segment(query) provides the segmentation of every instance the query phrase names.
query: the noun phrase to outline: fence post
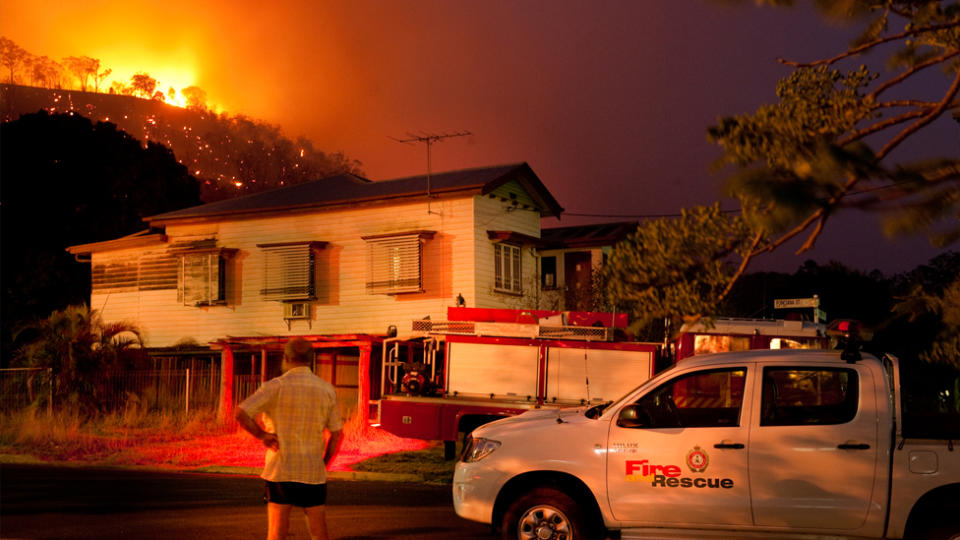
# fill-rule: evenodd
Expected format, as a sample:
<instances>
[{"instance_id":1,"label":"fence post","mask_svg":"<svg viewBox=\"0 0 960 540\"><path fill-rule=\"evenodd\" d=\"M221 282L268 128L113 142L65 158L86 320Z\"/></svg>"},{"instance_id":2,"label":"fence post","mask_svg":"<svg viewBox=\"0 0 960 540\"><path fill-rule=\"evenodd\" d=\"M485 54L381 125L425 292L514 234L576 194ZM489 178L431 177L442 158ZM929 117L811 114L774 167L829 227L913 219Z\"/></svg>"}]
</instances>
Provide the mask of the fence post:
<instances>
[{"instance_id":1,"label":"fence post","mask_svg":"<svg viewBox=\"0 0 960 540\"><path fill-rule=\"evenodd\" d=\"M191 371L188 367L185 371L186 382L185 387L185 415L189 415L190 397L190 373Z\"/></svg>"},{"instance_id":2,"label":"fence post","mask_svg":"<svg viewBox=\"0 0 960 540\"><path fill-rule=\"evenodd\" d=\"M47 410L49 419L53 417L53 368L47 368L48 380L48 403Z\"/></svg>"}]
</instances>

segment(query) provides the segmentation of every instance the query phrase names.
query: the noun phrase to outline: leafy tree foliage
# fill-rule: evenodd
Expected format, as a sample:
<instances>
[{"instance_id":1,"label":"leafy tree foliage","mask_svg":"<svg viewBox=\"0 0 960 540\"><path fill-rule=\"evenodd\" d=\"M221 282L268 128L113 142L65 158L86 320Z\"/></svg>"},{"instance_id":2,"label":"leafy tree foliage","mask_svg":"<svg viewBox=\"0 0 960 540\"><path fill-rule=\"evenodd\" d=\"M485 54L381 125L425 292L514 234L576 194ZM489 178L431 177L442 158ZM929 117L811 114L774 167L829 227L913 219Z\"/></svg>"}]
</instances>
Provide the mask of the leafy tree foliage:
<instances>
[{"instance_id":1,"label":"leafy tree foliage","mask_svg":"<svg viewBox=\"0 0 960 540\"><path fill-rule=\"evenodd\" d=\"M3 347L5 359L11 350L11 331L19 323L47 315L54 309L88 301L90 292L90 265L77 262L65 250L66 246L118 238L144 229L143 217L201 203L198 183L164 146L151 142L145 146L110 123L92 123L81 116L40 112L0 125L0 177L2 184L0 195L0 242L3 246L2 268L4 301L2 305Z\"/></svg>"},{"instance_id":2,"label":"leafy tree foliage","mask_svg":"<svg viewBox=\"0 0 960 540\"><path fill-rule=\"evenodd\" d=\"M87 414L101 412L111 394L111 373L118 369L127 367L143 344L139 329L134 325L122 322L104 323L97 310L91 310L84 304L55 311L46 318L27 325L20 330L20 340L24 344L15 352L17 362L20 366L51 369L52 373L52 392L55 405L62 408L66 407Z\"/></svg>"},{"instance_id":3,"label":"leafy tree foliage","mask_svg":"<svg viewBox=\"0 0 960 540\"><path fill-rule=\"evenodd\" d=\"M960 110L960 3L928 0L845 0L816 3L828 16L848 18L868 17L866 29L854 40L849 49L832 57L805 63L780 60L796 69L777 86L778 103L760 107L754 114L722 118L708 133L724 152L719 164L732 164L742 169L728 181L727 192L740 200L745 217L760 241L754 255L777 248L796 236L807 235L800 252L811 249L832 215L849 207L891 212L886 230L891 233L926 229L936 245L946 245L960 238L960 161L954 156L921 162L889 164L887 159L895 149L941 117ZM937 99L886 98L889 94L909 92L911 82L938 65L945 74ZM890 76L864 66L843 69L855 56L882 48L894 48L887 65L897 71Z\"/></svg>"},{"instance_id":4,"label":"leafy tree foliage","mask_svg":"<svg viewBox=\"0 0 960 540\"><path fill-rule=\"evenodd\" d=\"M896 303L892 306L892 314L879 328L872 344L876 350L891 351L905 358L917 358L929 362L951 364L960 368L960 252L946 252L907 274L895 276L892 280Z\"/></svg>"},{"instance_id":5,"label":"leafy tree foliage","mask_svg":"<svg viewBox=\"0 0 960 540\"><path fill-rule=\"evenodd\" d=\"M811 249L833 215L849 207L885 213L887 233L926 231L936 245L945 246L960 239L960 161L956 155L913 163L889 163L891 153L909 139L920 137L928 126L952 113L960 118L960 3L929 0L818 0L813 3L828 17L852 20L867 18L866 27L847 50L827 58L804 63L780 60L795 70L777 85L778 102L762 106L753 114L725 117L708 130L709 137L724 150L717 166L738 169L727 182L726 193L741 202L741 217L729 223L737 232L721 227L690 230L689 216L643 226L649 235L658 230L660 245L640 233L614 249L621 284L612 281L611 291L619 300L629 302L641 318L711 315L757 256L775 250L794 238L807 235L798 253ZM890 50L887 73L862 65L847 66L856 56L879 49ZM922 76L925 86L939 85L937 98L903 95L918 88L914 81ZM712 235L696 246L685 237ZM791 0L768 0L760 3L789 6ZM630 264L636 265L638 277L629 277ZM725 250L702 250L708 246L730 246ZM946 77L931 72L939 66Z\"/></svg>"},{"instance_id":6,"label":"leafy tree foliage","mask_svg":"<svg viewBox=\"0 0 960 540\"><path fill-rule=\"evenodd\" d=\"M681 217L671 220L653 220L641 224L636 231L613 249L602 269L602 280L607 284L606 291L615 304L634 313L642 326L659 319L667 319L674 328L679 329L681 321L714 315L718 304L728 290L733 265L748 253L750 230L739 216L729 216L722 212L718 204L710 207L698 207L683 211Z\"/></svg>"}]
</instances>

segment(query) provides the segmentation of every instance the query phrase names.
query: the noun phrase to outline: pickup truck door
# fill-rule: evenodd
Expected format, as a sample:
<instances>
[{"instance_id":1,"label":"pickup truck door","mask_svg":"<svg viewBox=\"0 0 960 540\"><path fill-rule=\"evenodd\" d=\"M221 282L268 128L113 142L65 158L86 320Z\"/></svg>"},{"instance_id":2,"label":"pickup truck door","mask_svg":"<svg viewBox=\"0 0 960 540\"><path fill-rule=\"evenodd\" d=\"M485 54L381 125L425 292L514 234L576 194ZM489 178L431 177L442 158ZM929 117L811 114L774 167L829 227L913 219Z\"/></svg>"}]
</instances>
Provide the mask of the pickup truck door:
<instances>
[{"instance_id":1,"label":"pickup truck door","mask_svg":"<svg viewBox=\"0 0 960 540\"><path fill-rule=\"evenodd\" d=\"M748 448L754 524L766 527L786 527L792 530L813 529L853 530L865 525L878 465L878 404L872 372L861 363L839 367L764 365L756 398Z\"/></svg>"},{"instance_id":2,"label":"pickup truck door","mask_svg":"<svg viewBox=\"0 0 960 540\"><path fill-rule=\"evenodd\" d=\"M748 438L749 400L744 401L744 388L750 388L748 366L729 366L683 372L621 407L611 423L607 450L607 479L609 503L614 517L628 526L651 525L748 525L752 523L747 475L747 452L745 448Z\"/></svg>"}]
</instances>

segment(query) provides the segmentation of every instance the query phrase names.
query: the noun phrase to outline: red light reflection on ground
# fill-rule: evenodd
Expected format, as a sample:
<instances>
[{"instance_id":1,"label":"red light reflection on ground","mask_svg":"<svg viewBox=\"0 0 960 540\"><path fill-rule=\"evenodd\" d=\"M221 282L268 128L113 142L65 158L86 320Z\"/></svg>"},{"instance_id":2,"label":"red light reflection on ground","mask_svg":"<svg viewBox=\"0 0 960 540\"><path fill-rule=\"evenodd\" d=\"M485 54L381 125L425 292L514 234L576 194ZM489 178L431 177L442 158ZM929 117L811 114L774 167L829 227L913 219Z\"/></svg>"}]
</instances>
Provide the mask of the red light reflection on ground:
<instances>
[{"instance_id":1,"label":"red light reflection on ground","mask_svg":"<svg viewBox=\"0 0 960 540\"><path fill-rule=\"evenodd\" d=\"M199 435L183 440L147 441L135 446L125 448L117 454L106 459L104 463L116 465L144 465L177 468L215 466L244 467L263 467L265 449L260 442L238 428L237 432L211 435ZM395 452L421 450L434 444L429 441L401 438L373 426L364 430L352 429L348 425L345 429L345 437L340 452L328 469L334 471L350 471L352 465L370 458Z\"/></svg>"}]
</instances>

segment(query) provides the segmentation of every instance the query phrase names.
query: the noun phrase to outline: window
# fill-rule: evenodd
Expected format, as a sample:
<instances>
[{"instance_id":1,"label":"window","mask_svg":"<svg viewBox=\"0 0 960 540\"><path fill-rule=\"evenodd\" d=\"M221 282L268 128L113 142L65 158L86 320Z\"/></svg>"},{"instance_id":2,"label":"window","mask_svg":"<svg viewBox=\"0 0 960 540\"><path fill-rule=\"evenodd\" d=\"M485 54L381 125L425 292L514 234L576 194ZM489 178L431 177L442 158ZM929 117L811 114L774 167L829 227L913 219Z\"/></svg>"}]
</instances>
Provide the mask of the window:
<instances>
[{"instance_id":1,"label":"window","mask_svg":"<svg viewBox=\"0 0 960 540\"><path fill-rule=\"evenodd\" d=\"M770 349L820 349L824 348L819 338L772 338L770 342Z\"/></svg>"},{"instance_id":2,"label":"window","mask_svg":"<svg viewBox=\"0 0 960 540\"><path fill-rule=\"evenodd\" d=\"M419 231L419 232L363 237L368 243L368 274L366 286L368 294L392 294L422 292L423 288L422 277L422 243L424 238L433 238L433 231Z\"/></svg>"},{"instance_id":3,"label":"window","mask_svg":"<svg viewBox=\"0 0 960 540\"><path fill-rule=\"evenodd\" d=\"M541 285L543 289L554 289L557 287L556 256L545 256L541 258Z\"/></svg>"},{"instance_id":4,"label":"window","mask_svg":"<svg viewBox=\"0 0 960 540\"><path fill-rule=\"evenodd\" d=\"M514 293L522 293L521 282L521 250L519 246L500 243L494 244L495 272L495 290Z\"/></svg>"},{"instance_id":5,"label":"window","mask_svg":"<svg viewBox=\"0 0 960 540\"><path fill-rule=\"evenodd\" d=\"M737 368L698 372L673 379L638 400L639 414L644 416L644 427L651 428L696 427L723 427L738 426L743 397L746 369Z\"/></svg>"},{"instance_id":6,"label":"window","mask_svg":"<svg viewBox=\"0 0 960 540\"><path fill-rule=\"evenodd\" d=\"M183 304L189 306L204 306L226 304L225 285L226 266L223 251L218 251L195 253L184 253L180 258L178 295Z\"/></svg>"},{"instance_id":7,"label":"window","mask_svg":"<svg viewBox=\"0 0 960 540\"><path fill-rule=\"evenodd\" d=\"M723 352L742 351L750 349L750 338L746 336L710 335L699 334L695 336L694 350L694 354L702 354Z\"/></svg>"},{"instance_id":8,"label":"window","mask_svg":"<svg viewBox=\"0 0 960 540\"><path fill-rule=\"evenodd\" d=\"M258 244L264 255L263 282L261 294L265 300L311 300L316 298L316 251L326 245L322 242L291 242L274 244Z\"/></svg>"},{"instance_id":9,"label":"window","mask_svg":"<svg viewBox=\"0 0 960 540\"><path fill-rule=\"evenodd\" d=\"M764 368L763 385L761 426L824 425L841 424L851 421L856 415L858 404L858 376L854 369Z\"/></svg>"}]
</instances>

